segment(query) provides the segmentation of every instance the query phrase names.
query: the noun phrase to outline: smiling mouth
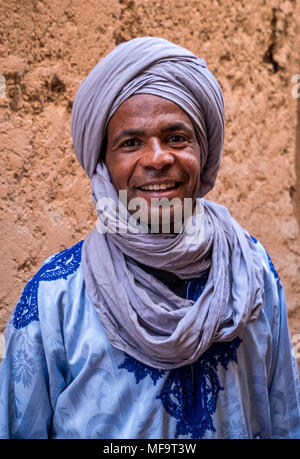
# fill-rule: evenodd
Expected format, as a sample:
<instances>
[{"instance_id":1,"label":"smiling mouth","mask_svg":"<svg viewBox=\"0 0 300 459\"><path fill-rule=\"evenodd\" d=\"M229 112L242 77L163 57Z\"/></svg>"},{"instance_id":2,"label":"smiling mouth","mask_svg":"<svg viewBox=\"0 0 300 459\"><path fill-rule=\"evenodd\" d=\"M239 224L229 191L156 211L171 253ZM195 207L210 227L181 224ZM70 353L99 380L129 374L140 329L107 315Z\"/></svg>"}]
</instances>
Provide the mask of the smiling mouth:
<instances>
[{"instance_id":1,"label":"smiling mouth","mask_svg":"<svg viewBox=\"0 0 300 459\"><path fill-rule=\"evenodd\" d=\"M181 182L169 182L171 183L152 184L150 184L139 187L140 190L145 191L150 191L163 192L167 190L170 191L174 190L180 186Z\"/></svg>"}]
</instances>

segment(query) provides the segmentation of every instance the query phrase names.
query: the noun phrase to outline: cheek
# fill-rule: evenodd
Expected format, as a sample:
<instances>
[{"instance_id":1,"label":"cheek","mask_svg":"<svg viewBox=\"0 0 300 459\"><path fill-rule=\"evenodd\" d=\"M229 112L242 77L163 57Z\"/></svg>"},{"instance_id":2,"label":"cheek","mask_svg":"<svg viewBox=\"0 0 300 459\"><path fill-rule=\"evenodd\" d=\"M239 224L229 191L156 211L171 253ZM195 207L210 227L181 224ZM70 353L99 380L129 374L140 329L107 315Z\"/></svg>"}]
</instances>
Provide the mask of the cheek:
<instances>
[{"instance_id":1,"label":"cheek","mask_svg":"<svg viewBox=\"0 0 300 459\"><path fill-rule=\"evenodd\" d=\"M127 161L123 161L120 160L116 161L107 161L106 164L109 173L111 178L111 180L114 186L117 191L124 189L126 190L128 187L128 183L131 173L131 168L130 163L129 165Z\"/></svg>"},{"instance_id":2,"label":"cheek","mask_svg":"<svg viewBox=\"0 0 300 459\"><path fill-rule=\"evenodd\" d=\"M189 178L189 181L194 183L197 182L200 178L201 169L200 160L200 151L198 152L196 151L192 151L184 156L181 160L181 165L187 174Z\"/></svg>"}]
</instances>

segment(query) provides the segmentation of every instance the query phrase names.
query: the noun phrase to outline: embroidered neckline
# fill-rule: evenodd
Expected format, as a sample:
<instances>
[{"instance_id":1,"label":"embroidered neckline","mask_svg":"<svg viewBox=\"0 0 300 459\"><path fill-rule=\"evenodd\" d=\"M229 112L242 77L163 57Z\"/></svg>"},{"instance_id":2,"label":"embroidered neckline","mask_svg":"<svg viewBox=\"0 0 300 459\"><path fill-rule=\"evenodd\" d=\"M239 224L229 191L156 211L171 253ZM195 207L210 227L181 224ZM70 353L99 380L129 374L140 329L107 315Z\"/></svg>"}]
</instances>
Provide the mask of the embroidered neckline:
<instances>
[{"instance_id":1,"label":"embroidered neckline","mask_svg":"<svg viewBox=\"0 0 300 459\"><path fill-rule=\"evenodd\" d=\"M220 364L226 371L230 362L237 362L237 351L239 346L242 341L238 336L232 342L221 342L213 343L211 347L193 364L168 371L156 369L141 363L127 354L125 360L118 368L125 369L129 372L134 374L137 384L148 376L152 379L154 386L160 378L166 377L160 394L156 398L161 400L163 406L169 415L177 420L175 437L190 435L192 439L201 439L209 429L214 432L216 430L213 423L213 415L216 411L218 395L220 391L224 389L221 385L218 375L217 368Z\"/></svg>"},{"instance_id":2,"label":"embroidered neckline","mask_svg":"<svg viewBox=\"0 0 300 459\"><path fill-rule=\"evenodd\" d=\"M60 279L67 279L67 277L77 271L81 260L81 252L83 241L81 241L73 246L55 255L46 263L45 263L26 285L21 296L19 301L16 306L13 319L13 324L16 329L20 329L28 325L33 321L39 321L38 308L38 289L40 281L52 281Z\"/></svg>"}]
</instances>

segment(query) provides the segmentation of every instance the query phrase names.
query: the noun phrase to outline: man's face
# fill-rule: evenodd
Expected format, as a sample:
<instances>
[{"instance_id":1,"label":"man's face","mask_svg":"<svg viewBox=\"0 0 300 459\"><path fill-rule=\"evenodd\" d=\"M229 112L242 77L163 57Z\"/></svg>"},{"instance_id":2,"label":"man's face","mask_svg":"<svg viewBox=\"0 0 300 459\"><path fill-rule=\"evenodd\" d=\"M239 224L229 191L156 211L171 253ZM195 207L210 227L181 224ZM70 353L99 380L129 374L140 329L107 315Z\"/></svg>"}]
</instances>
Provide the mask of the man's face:
<instances>
[{"instance_id":1,"label":"man's face","mask_svg":"<svg viewBox=\"0 0 300 459\"><path fill-rule=\"evenodd\" d=\"M156 198L180 199L183 204L183 198L196 198L196 192L199 186L201 168L200 161L200 147L197 141L193 125L187 114L174 103L161 97L145 94L131 96L121 105L110 120L107 131L107 146L105 160L112 182L117 192L126 189L128 202L133 198L142 198L146 200L148 206L150 219L151 199Z\"/></svg>"}]
</instances>

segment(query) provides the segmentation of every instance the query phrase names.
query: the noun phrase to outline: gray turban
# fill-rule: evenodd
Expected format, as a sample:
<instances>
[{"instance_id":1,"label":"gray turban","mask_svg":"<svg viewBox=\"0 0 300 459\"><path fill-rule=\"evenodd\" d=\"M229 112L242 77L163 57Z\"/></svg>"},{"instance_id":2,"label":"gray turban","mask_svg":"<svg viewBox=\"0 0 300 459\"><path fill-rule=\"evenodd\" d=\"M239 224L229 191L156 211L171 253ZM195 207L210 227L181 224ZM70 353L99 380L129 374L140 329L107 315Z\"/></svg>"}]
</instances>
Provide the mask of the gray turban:
<instances>
[{"instance_id":1,"label":"gray turban","mask_svg":"<svg viewBox=\"0 0 300 459\"><path fill-rule=\"evenodd\" d=\"M120 105L131 96L137 94L151 94L163 97L174 102L188 114L193 123L201 151L201 180L198 197L204 196L214 185L220 164L224 138L224 104L219 84L208 69L204 60L197 57L191 52L164 39L151 37L142 37L133 39L118 46L97 64L81 85L76 96L73 107L71 128L75 152L80 163L90 177L95 173L97 165L100 160L101 148L106 135L106 130L109 120Z\"/></svg>"}]
</instances>

